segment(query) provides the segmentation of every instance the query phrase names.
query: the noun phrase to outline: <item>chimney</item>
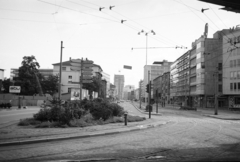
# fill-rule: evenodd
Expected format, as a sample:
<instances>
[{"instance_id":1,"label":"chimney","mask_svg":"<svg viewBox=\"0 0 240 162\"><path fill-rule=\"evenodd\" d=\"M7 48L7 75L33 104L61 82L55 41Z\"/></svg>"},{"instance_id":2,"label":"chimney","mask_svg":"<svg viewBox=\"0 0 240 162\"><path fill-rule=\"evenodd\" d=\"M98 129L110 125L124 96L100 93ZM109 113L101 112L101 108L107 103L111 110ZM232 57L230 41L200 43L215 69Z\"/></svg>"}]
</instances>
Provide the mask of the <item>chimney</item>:
<instances>
[{"instance_id":1,"label":"chimney","mask_svg":"<svg viewBox=\"0 0 240 162\"><path fill-rule=\"evenodd\" d=\"M71 57L70 56L69 61L71 61Z\"/></svg>"}]
</instances>

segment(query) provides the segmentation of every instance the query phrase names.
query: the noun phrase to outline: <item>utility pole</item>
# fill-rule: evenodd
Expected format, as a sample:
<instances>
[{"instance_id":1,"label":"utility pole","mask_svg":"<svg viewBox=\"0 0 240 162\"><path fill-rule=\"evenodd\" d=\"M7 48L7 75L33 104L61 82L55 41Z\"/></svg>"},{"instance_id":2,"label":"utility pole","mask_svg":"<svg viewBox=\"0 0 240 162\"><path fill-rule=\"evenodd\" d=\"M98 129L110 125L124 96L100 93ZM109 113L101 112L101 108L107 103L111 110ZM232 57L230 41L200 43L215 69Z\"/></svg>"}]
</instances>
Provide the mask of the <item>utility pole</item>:
<instances>
[{"instance_id":1,"label":"utility pole","mask_svg":"<svg viewBox=\"0 0 240 162\"><path fill-rule=\"evenodd\" d=\"M62 49L64 48L63 45L63 41L61 41L61 47L60 52L61 50L60 55L60 63L59 76L59 92L58 97L60 101L61 98L61 84L62 70Z\"/></svg>"},{"instance_id":2,"label":"utility pole","mask_svg":"<svg viewBox=\"0 0 240 162\"><path fill-rule=\"evenodd\" d=\"M141 108L141 97L142 91L141 93L142 89L142 86L141 85L142 85L140 81L140 96L139 95L140 103L140 110Z\"/></svg>"},{"instance_id":3,"label":"utility pole","mask_svg":"<svg viewBox=\"0 0 240 162\"><path fill-rule=\"evenodd\" d=\"M156 113L158 113L158 90L156 90Z\"/></svg>"},{"instance_id":4,"label":"utility pole","mask_svg":"<svg viewBox=\"0 0 240 162\"><path fill-rule=\"evenodd\" d=\"M80 77L80 102L82 99L82 87L83 73L83 57L81 60L81 64Z\"/></svg>"},{"instance_id":5,"label":"utility pole","mask_svg":"<svg viewBox=\"0 0 240 162\"><path fill-rule=\"evenodd\" d=\"M150 75L150 71L148 71L148 79L149 87L148 100L148 105L149 109L148 107L149 111L149 118L151 118L151 109L150 108L151 104L150 106L151 102L151 86Z\"/></svg>"},{"instance_id":6,"label":"utility pole","mask_svg":"<svg viewBox=\"0 0 240 162\"><path fill-rule=\"evenodd\" d=\"M218 83L217 85L218 81L218 71L216 71L213 75L214 75L214 84L215 96L214 101L215 103L214 106L215 104L214 109L214 115L218 115ZM218 68L216 69L218 70Z\"/></svg>"}]
</instances>

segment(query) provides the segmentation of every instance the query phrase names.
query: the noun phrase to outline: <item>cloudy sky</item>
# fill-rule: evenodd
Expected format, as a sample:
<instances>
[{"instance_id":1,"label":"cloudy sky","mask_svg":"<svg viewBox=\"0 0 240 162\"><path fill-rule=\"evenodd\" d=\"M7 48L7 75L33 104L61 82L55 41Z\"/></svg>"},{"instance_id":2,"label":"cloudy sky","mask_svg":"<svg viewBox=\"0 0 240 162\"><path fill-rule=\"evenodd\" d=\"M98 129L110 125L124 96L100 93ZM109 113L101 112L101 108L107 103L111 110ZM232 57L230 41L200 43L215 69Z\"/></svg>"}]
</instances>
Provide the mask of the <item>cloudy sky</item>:
<instances>
[{"instance_id":1,"label":"cloudy sky","mask_svg":"<svg viewBox=\"0 0 240 162\"><path fill-rule=\"evenodd\" d=\"M155 47L147 50L148 54L147 61L149 65L156 61L168 60L173 61L191 48L191 44L194 40L199 38L204 32L204 27L207 22L209 25L209 30L208 37L212 37L213 33L222 29L227 29L240 24L240 14L219 10L222 6L213 5L193 0L0 0L0 68L5 70L5 77L10 78L10 68L17 68L21 65L22 57L34 55L42 68L53 68L52 64L60 62L60 49L61 41L63 41L63 61L67 61L70 57L74 59L81 58L86 58L101 66L103 70L111 76L110 80L113 83L114 74L121 74L125 75L125 85L134 85L137 87L139 80L143 78L143 68L146 63L146 36L143 34L137 35L142 30L148 32L153 29L156 35L149 34L148 39L148 47ZM124 65L132 66L132 70L123 69ZM204 13L200 12L202 8L207 9ZM175 48L176 46L181 47L186 47L189 49L183 48ZM113 6L110 10L110 6Z\"/></svg>"}]
</instances>

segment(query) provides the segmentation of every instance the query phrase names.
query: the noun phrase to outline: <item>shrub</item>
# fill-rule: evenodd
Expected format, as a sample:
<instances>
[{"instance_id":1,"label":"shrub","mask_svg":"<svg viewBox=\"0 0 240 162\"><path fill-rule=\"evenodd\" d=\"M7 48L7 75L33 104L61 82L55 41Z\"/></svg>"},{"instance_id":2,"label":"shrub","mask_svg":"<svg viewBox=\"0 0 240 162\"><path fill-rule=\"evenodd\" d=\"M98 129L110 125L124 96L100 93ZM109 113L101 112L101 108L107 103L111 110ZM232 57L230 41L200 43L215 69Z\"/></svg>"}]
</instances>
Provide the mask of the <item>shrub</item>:
<instances>
[{"instance_id":1,"label":"shrub","mask_svg":"<svg viewBox=\"0 0 240 162\"><path fill-rule=\"evenodd\" d=\"M39 109L41 110L37 113L33 115L33 117L34 119L42 122L45 121L49 121L50 119L51 113L51 109L47 108L43 108L45 109Z\"/></svg>"},{"instance_id":2,"label":"shrub","mask_svg":"<svg viewBox=\"0 0 240 162\"><path fill-rule=\"evenodd\" d=\"M41 123L40 121L36 120L33 118L28 118L24 119L21 119L19 123L17 124L20 126L24 126L33 125L37 125Z\"/></svg>"},{"instance_id":3,"label":"shrub","mask_svg":"<svg viewBox=\"0 0 240 162\"><path fill-rule=\"evenodd\" d=\"M110 107L111 107L113 112L112 113L113 116L122 116L124 113L124 109L122 107L115 103L111 103Z\"/></svg>"}]
</instances>

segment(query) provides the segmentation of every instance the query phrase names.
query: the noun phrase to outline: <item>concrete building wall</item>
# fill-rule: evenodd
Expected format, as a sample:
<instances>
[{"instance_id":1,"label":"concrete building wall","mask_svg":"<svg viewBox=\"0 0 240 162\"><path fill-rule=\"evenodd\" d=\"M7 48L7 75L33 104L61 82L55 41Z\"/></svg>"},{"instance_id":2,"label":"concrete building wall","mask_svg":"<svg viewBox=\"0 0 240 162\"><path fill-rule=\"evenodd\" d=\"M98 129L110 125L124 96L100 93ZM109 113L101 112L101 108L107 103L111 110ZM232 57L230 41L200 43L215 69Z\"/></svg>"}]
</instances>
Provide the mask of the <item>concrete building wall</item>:
<instances>
[{"instance_id":1,"label":"concrete building wall","mask_svg":"<svg viewBox=\"0 0 240 162\"><path fill-rule=\"evenodd\" d=\"M124 81L124 75L114 75L114 85L116 86L116 90L117 96L115 96L119 99L123 99L123 95Z\"/></svg>"}]
</instances>

